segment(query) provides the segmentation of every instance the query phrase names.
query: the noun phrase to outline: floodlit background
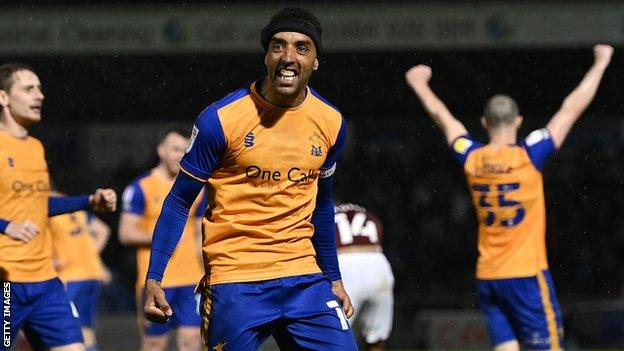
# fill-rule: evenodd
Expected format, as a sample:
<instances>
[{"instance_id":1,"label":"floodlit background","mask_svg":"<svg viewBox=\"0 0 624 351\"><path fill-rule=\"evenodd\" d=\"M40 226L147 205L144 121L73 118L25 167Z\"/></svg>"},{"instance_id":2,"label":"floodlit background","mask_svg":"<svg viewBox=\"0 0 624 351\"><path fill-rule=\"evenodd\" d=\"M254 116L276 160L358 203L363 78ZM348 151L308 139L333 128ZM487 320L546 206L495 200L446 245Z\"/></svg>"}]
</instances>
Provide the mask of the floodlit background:
<instances>
[{"instance_id":1,"label":"floodlit background","mask_svg":"<svg viewBox=\"0 0 624 351\"><path fill-rule=\"evenodd\" d=\"M288 3L312 9L324 25L323 50L318 71L312 77L310 85L342 111L349 124L348 148L340 165L335 191L338 198L363 205L383 219L386 235L384 248L396 276L394 330L386 345L391 349L465 349L489 347L488 336L475 305L474 263L476 258L476 221L462 172L450 156L441 133L434 127L404 80L404 71L421 62L433 68L432 87L475 136L485 141L486 135L478 123L485 100L495 93L507 93L517 99L525 122L520 137L546 124L566 95L575 87L593 60L591 48L596 42L615 45L615 55L596 98L544 172L547 206L549 259L565 319L568 349L624 348L624 214L624 59L624 3L615 1L478 1L353 1L180 3L124 1L7 1L0 11L0 54L2 63L21 61L33 66L42 80L46 96L42 123L31 132L45 143L52 176L60 189L70 194L84 193L106 184L121 193L128 182L155 164L155 139L172 122L191 125L203 107L266 74L258 33L272 14ZM114 281L102 290L99 309L98 336L101 350L134 350L139 344L134 296L135 269L134 250L122 247L116 237L118 214L102 217L113 229L113 235L102 257L114 274Z\"/></svg>"}]
</instances>

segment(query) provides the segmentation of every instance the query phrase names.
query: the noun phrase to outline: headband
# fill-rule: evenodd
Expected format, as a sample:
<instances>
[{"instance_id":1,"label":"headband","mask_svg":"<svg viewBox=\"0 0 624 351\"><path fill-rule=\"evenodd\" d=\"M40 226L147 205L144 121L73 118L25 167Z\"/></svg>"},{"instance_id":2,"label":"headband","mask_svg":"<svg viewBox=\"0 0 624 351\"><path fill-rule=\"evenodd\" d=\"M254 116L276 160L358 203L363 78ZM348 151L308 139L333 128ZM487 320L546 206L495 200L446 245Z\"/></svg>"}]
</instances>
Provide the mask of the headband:
<instances>
[{"instance_id":1,"label":"headband","mask_svg":"<svg viewBox=\"0 0 624 351\"><path fill-rule=\"evenodd\" d=\"M321 34L319 29L311 23L302 19L292 18L284 18L273 21L268 24L262 29L261 34L260 42L265 51L268 51L268 47L270 40L276 33L283 32L297 32L308 36L313 42L316 48L317 56L320 56L321 46Z\"/></svg>"}]
</instances>

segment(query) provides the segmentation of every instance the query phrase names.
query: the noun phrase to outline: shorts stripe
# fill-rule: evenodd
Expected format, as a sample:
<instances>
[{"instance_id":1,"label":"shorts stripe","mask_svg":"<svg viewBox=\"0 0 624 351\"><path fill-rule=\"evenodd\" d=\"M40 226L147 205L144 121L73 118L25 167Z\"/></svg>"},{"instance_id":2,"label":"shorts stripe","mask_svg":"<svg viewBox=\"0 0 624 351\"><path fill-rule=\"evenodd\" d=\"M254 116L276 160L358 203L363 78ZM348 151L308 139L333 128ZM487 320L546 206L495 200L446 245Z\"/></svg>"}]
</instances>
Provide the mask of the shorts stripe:
<instances>
[{"instance_id":1,"label":"shorts stripe","mask_svg":"<svg viewBox=\"0 0 624 351\"><path fill-rule=\"evenodd\" d=\"M212 286L207 284L201 284L205 286L203 286L201 291L203 300L201 312L202 324L201 330L201 334L203 341L203 349L208 351L209 345L209 329L211 316L212 304Z\"/></svg>"},{"instance_id":2,"label":"shorts stripe","mask_svg":"<svg viewBox=\"0 0 624 351\"><path fill-rule=\"evenodd\" d=\"M544 272L539 272L537 276L542 301L545 315L546 315L547 326L550 338L551 350L560 350L560 343L558 331L556 318L553 307L548 284L543 273Z\"/></svg>"}]
</instances>

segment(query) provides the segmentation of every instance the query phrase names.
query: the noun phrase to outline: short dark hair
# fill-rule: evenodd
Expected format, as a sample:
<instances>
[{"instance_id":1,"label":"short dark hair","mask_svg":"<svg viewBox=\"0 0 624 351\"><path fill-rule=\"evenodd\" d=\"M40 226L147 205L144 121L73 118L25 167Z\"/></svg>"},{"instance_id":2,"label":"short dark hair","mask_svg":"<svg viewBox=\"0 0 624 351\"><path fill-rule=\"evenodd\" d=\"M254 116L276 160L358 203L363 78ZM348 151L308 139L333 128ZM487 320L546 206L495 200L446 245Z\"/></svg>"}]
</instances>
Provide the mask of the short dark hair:
<instances>
[{"instance_id":1,"label":"short dark hair","mask_svg":"<svg viewBox=\"0 0 624 351\"><path fill-rule=\"evenodd\" d=\"M514 99L507 95L499 94L490 98L486 104L484 110L484 116L488 125L489 126L495 128L504 125L512 124L519 115L519 108L517 103Z\"/></svg>"},{"instance_id":2,"label":"short dark hair","mask_svg":"<svg viewBox=\"0 0 624 351\"><path fill-rule=\"evenodd\" d=\"M170 133L174 133L179 135L187 139L189 138L190 133L190 129L186 126L175 124L170 124L172 125L168 125L164 128L159 136L158 143L158 145L162 144Z\"/></svg>"},{"instance_id":3,"label":"short dark hair","mask_svg":"<svg viewBox=\"0 0 624 351\"><path fill-rule=\"evenodd\" d=\"M318 55L321 50L322 27L318 18L308 10L301 8L291 7L287 7L282 9L273 15L268 23L261 32L261 43L266 52L271 38L275 33L283 31L296 31L308 35L314 43Z\"/></svg>"},{"instance_id":4,"label":"short dark hair","mask_svg":"<svg viewBox=\"0 0 624 351\"><path fill-rule=\"evenodd\" d=\"M29 66L25 64L21 63L11 63L0 66L0 90L3 90L7 92L10 90L15 81L13 76L15 72L26 70L34 73L34 70Z\"/></svg>"}]
</instances>

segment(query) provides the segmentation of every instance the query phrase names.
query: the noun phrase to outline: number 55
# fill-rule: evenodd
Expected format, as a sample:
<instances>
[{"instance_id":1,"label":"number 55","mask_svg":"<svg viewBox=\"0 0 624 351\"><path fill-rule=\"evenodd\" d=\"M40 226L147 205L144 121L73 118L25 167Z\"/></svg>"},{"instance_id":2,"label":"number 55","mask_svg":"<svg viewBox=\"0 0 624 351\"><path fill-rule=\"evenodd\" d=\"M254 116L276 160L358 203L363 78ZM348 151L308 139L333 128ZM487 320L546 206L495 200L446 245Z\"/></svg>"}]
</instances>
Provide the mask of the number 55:
<instances>
[{"instance_id":1,"label":"number 55","mask_svg":"<svg viewBox=\"0 0 624 351\"><path fill-rule=\"evenodd\" d=\"M498 222L505 227L513 227L519 224L524 219L525 211L520 202L513 200L506 199L505 196L510 192L519 190L521 184L517 183L509 183L496 185L498 193L497 198L499 207L516 207L516 213L513 218L501 219ZM473 184L471 189L481 194L479 200L479 206L484 209L486 214L480 220L487 226L493 226L497 221L495 212L489 209L493 208L492 204L488 202L487 198L490 194L490 189L491 185L487 184Z\"/></svg>"}]
</instances>

